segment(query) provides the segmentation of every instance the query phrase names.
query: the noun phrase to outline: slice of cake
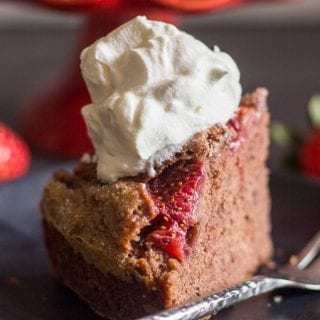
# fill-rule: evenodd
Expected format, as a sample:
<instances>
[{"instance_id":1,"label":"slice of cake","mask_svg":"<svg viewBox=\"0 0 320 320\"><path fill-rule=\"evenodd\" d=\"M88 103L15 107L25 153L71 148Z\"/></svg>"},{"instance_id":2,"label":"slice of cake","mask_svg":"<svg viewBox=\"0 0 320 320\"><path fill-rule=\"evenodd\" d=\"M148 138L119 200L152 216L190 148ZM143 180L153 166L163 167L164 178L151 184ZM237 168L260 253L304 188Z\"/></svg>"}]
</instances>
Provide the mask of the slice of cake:
<instances>
[{"instance_id":1,"label":"slice of cake","mask_svg":"<svg viewBox=\"0 0 320 320\"><path fill-rule=\"evenodd\" d=\"M45 188L41 204L44 232L49 255L57 275L98 313L110 319L134 319L161 309L173 307L233 285L250 277L257 267L268 260L272 252L269 217L270 203L268 188L268 171L265 165L268 145L268 125L269 117L266 103L267 91L260 88L240 99L241 90L237 66L229 56L217 49L213 52L193 38L164 23L147 21L144 17L138 17L97 42L82 54L82 68L93 102L83 111L95 149L95 155L85 155L73 173L62 171L56 172Z\"/></svg>"}]
</instances>

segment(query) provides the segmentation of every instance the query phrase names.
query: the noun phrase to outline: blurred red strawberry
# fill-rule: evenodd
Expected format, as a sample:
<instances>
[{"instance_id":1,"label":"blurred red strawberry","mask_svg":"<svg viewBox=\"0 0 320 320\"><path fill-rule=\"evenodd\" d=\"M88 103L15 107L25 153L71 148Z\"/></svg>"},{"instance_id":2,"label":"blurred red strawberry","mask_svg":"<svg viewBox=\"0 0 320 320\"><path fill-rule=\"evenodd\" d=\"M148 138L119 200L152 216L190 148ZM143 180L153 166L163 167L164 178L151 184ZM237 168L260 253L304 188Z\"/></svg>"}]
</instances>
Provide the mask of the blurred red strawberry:
<instances>
[{"instance_id":1,"label":"blurred red strawberry","mask_svg":"<svg viewBox=\"0 0 320 320\"><path fill-rule=\"evenodd\" d=\"M87 134L86 127L80 111L83 106L91 101L83 81L79 78L78 83L72 83L62 82L58 85L49 86L37 96L35 101L31 101L30 105L27 105L21 119L21 128L27 140L36 148L44 153L57 155L72 158L79 158L83 153L92 151L92 146Z\"/></svg>"},{"instance_id":2,"label":"blurred red strawberry","mask_svg":"<svg viewBox=\"0 0 320 320\"><path fill-rule=\"evenodd\" d=\"M300 166L304 173L315 178L320 178L320 95L316 94L311 98L309 102L308 107L309 118L312 125L312 130L301 145L299 149L299 154L298 154Z\"/></svg>"},{"instance_id":3,"label":"blurred red strawberry","mask_svg":"<svg viewBox=\"0 0 320 320\"><path fill-rule=\"evenodd\" d=\"M21 137L12 131L12 130L2 123L0 123L0 182L8 181L9 180L18 178L24 175L28 171L30 164L30 153L28 147Z\"/></svg>"},{"instance_id":4,"label":"blurred red strawberry","mask_svg":"<svg viewBox=\"0 0 320 320\"><path fill-rule=\"evenodd\" d=\"M310 134L302 145L299 152L299 161L302 169L304 173L311 176L316 178L320 178L320 129L316 129Z\"/></svg>"},{"instance_id":5,"label":"blurred red strawberry","mask_svg":"<svg viewBox=\"0 0 320 320\"><path fill-rule=\"evenodd\" d=\"M309 121L311 124L311 128L309 133L306 137L294 128L290 127L287 125L277 121L273 121L271 128L271 134L273 142L286 149L286 155L284 159L284 163L285 167L297 170L300 169L305 174L316 179L320 179L320 94L315 94L310 100L308 104L308 109Z\"/></svg>"}]
</instances>

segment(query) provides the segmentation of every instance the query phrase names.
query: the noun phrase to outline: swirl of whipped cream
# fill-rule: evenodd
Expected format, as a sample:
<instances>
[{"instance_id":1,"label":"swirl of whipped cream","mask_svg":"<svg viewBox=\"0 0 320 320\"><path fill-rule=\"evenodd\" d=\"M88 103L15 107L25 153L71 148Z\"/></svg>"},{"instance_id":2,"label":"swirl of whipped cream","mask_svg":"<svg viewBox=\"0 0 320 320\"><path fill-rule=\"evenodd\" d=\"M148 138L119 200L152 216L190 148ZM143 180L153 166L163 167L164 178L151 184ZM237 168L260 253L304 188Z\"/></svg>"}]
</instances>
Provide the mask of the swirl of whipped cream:
<instances>
[{"instance_id":1,"label":"swirl of whipped cream","mask_svg":"<svg viewBox=\"0 0 320 320\"><path fill-rule=\"evenodd\" d=\"M105 182L112 183L121 177L132 176L147 172L150 177L155 175L154 166L170 158L181 149L182 145L195 134L218 123L226 123L232 116L239 103L241 95L240 74L236 64L228 54L221 52L217 47L212 51L204 44L193 37L171 25L162 22L150 21L145 17L139 16L118 28L83 51L81 57L81 69L92 99L92 104L85 106L82 111L97 157L97 177Z\"/></svg>"}]
</instances>

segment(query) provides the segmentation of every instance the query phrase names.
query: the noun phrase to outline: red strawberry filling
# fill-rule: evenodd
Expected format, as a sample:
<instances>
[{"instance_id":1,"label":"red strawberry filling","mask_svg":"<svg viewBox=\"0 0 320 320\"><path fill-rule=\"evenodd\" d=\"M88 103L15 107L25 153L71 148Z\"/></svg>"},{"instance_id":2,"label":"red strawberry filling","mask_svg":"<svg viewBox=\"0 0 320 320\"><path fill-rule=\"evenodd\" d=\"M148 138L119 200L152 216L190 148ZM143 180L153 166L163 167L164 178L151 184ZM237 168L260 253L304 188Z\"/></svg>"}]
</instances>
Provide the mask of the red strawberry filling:
<instances>
[{"instance_id":1,"label":"red strawberry filling","mask_svg":"<svg viewBox=\"0 0 320 320\"><path fill-rule=\"evenodd\" d=\"M233 133L232 140L230 146L230 150L233 151L239 148L246 138L246 133L244 129L241 125L241 120L245 113L243 111L244 107L242 107L236 112L235 116L228 121L227 126L232 129L233 129Z\"/></svg>"},{"instance_id":2,"label":"red strawberry filling","mask_svg":"<svg viewBox=\"0 0 320 320\"><path fill-rule=\"evenodd\" d=\"M148 182L147 187L155 205L158 209L158 214L149 227L145 231L144 241L146 245L162 250L170 256L174 257L181 261L185 259L189 252L192 235L192 227L194 227L197 221L195 211L204 178L204 168L202 162L186 161L180 161L168 167L158 176Z\"/></svg>"}]
</instances>

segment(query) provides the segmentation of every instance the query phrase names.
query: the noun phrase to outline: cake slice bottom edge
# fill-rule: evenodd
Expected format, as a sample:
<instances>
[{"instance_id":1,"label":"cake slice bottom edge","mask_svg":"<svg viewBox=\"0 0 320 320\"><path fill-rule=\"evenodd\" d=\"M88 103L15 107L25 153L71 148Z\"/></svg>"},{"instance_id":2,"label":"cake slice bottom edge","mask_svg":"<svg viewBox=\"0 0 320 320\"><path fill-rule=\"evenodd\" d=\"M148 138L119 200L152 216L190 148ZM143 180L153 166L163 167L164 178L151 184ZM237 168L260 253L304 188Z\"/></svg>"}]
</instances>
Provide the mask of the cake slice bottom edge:
<instances>
[{"instance_id":1,"label":"cake slice bottom edge","mask_svg":"<svg viewBox=\"0 0 320 320\"><path fill-rule=\"evenodd\" d=\"M44 233L45 241L48 251L50 260L55 273L65 285L75 292L80 298L89 304L90 308L94 310L99 315L108 319L120 319L133 320L147 313L151 313L163 309L163 298L158 291L147 291L144 285L137 281L129 283L121 280L110 274L106 275L102 273L94 266L87 263L79 252L74 249L63 235L51 224L44 219L42 222Z\"/></svg>"}]
</instances>

